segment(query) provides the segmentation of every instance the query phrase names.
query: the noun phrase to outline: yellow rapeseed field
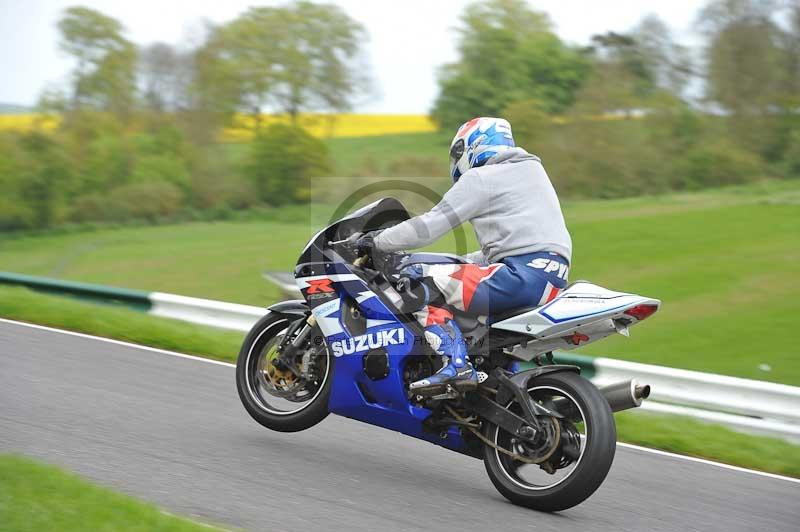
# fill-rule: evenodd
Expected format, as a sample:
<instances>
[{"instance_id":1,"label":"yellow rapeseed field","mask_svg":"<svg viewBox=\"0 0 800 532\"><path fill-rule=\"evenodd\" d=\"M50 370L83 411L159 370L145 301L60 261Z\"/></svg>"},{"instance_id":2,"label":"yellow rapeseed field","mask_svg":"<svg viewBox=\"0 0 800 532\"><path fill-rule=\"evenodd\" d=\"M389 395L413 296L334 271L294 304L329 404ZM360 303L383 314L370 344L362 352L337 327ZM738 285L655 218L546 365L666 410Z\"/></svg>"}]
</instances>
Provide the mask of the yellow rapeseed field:
<instances>
[{"instance_id":1,"label":"yellow rapeseed field","mask_svg":"<svg viewBox=\"0 0 800 532\"><path fill-rule=\"evenodd\" d=\"M393 134L431 132L436 130L436 126L427 115L367 114L308 114L300 115L299 123L312 134L319 137L360 137ZM0 115L0 131L29 131L35 127L52 131L58 124L58 119L34 114L20 114L18 115ZM221 140L228 142L237 142L250 140L253 136L254 118L249 115L237 115L231 126L224 129L221 134ZM261 115L262 126L274 123L290 123L287 115Z\"/></svg>"},{"instance_id":2,"label":"yellow rapeseed field","mask_svg":"<svg viewBox=\"0 0 800 532\"><path fill-rule=\"evenodd\" d=\"M393 134L429 132L436 131L436 126L427 115L371 114L309 114L300 115L299 124L315 136L324 138L331 137L360 137ZM249 140L253 135L255 118L249 115L237 115L234 120L232 126L224 129L220 138L224 141L233 142ZM262 126L274 123L289 123L289 117L285 115L261 115Z\"/></svg>"},{"instance_id":3,"label":"yellow rapeseed field","mask_svg":"<svg viewBox=\"0 0 800 532\"><path fill-rule=\"evenodd\" d=\"M33 129L42 129L48 131L55 129L60 121L56 117L33 114L24 114L6 115L0 114L0 132L5 131L29 131Z\"/></svg>"}]
</instances>

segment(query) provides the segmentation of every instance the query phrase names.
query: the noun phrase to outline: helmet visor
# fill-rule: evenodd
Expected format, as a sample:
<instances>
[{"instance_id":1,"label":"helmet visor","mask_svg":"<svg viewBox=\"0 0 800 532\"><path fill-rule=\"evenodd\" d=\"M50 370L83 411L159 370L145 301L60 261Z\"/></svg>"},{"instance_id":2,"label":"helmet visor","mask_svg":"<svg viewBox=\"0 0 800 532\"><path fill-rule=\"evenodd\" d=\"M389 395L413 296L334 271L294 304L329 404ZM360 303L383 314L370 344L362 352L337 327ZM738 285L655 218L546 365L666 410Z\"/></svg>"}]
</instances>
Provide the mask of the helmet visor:
<instances>
[{"instance_id":1,"label":"helmet visor","mask_svg":"<svg viewBox=\"0 0 800 532\"><path fill-rule=\"evenodd\" d=\"M456 178L460 176L460 172L457 171L457 166L459 161L462 157L464 153L465 145L464 138L459 139L452 145L449 156L450 162L450 169L451 177Z\"/></svg>"},{"instance_id":2,"label":"helmet visor","mask_svg":"<svg viewBox=\"0 0 800 532\"><path fill-rule=\"evenodd\" d=\"M464 139L459 139L452 145L449 156L451 165L455 165L463 155L465 146Z\"/></svg>"}]
</instances>

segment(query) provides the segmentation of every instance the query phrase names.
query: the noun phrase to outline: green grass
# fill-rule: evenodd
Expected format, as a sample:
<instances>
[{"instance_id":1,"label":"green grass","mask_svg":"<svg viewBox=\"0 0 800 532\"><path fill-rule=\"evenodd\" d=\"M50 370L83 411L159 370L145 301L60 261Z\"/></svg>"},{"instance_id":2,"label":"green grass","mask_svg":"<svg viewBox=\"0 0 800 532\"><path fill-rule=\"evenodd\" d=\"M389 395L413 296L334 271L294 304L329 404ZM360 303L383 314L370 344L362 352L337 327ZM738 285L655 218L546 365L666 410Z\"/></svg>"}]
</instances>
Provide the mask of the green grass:
<instances>
[{"instance_id":1,"label":"green grass","mask_svg":"<svg viewBox=\"0 0 800 532\"><path fill-rule=\"evenodd\" d=\"M800 182L775 182L696 193L618 200L565 202L565 215L574 240L573 280L584 278L610 288L660 298L664 303L661 312L632 330L632 338L614 337L582 349L584 353L800 385L800 365L794 332L800 322L800 266ZM187 224L115 229L0 239L0 266L2 270L266 306L280 297L280 291L261 278L263 270L291 270L302 246L327 217L320 207L294 212L285 221L265 220ZM453 250L452 234L432 248ZM475 249L474 238L468 227L469 248ZM761 364L770 365L771 371L759 370Z\"/></svg>"},{"instance_id":2,"label":"green grass","mask_svg":"<svg viewBox=\"0 0 800 532\"><path fill-rule=\"evenodd\" d=\"M163 513L155 506L95 485L72 473L19 456L0 454L0 531L26 532L53 531L65 532L102 531L123 531L127 532L146 531L197 532L210 530L209 526Z\"/></svg>"},{"instance_id":3,"label":"green grass","mask_svg":"<svg viewBox=\"0 0 800 532\"><path fill-rule=\"evenodd\" d=\"M340 176L373 175L387 175L390 164L405 161L411 156L415 158L441 162L441 170L437 175L446 175L448 162L446 157L452 137L451 133L440 133L416 133L347 138L331 138L325 140L331 155L335 175ZM221 145L221 153L235 165L239 163L245 155L248 145L243 143L230 143Z\"/></svg>"},{"instance_id":4,"label":"green grass","mask_svg":"<svg viewBox=\"0 0 800 532\"><path fill-rule=\"evenodd\" d=\"M700 422L686 417L662 415L634 411L615 414L619 440L647 447L693 456L707 458L734 465L800 478L800 446L778 439L754 436L733 431L724 427Z\"/></svg>"},{"instance_id":5,"label":"green grass","mask_svg":"<svg viewBox=\"0 0 800 532\"><path fill-rule=\"evenodd\" d=\"M89 303L81 301L33 292L23 288L0 286L0 317L40 324L185 353L194 354L234 363L245 334L241 333L195 325L175 320L156 317L123 308Z\"/></svg>"},{"instance_id":6,"label":"green grass","mask_svg":"<svg viewBox=\"0 0 800 532\"><path fill-rule=\"evenodd\" d=\"M334 138L326 140L334 162L335 174L340 176L363 175L370 165L374 165L379 171L379 175L386 175L389 163L407 160L411 156L421 159L428 159L432 161L441 161L441 171L437 175L446 175L448 162L447 155L452 135L440 133L417 133L413 134L387 135L369 137L349 138Z\"/></svg>"}]
</instances>

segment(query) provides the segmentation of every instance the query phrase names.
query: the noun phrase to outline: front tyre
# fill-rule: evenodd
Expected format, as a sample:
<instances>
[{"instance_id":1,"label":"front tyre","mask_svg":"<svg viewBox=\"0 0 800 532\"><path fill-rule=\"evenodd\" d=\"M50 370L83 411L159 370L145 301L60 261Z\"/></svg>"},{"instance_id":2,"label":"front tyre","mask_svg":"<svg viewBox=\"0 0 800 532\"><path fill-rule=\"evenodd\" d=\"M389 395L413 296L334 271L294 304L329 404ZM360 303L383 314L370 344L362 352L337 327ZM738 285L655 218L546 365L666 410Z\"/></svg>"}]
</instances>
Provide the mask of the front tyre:
<instances>
[{"instance_id":1,"label":"front tyre","mask_svg":"<svg viewBox=\"0 0 800 532\"><path fill-rule=\"evenodd\" d=\"M280 361L279 350L286 334L296 336L305 325L306 317L289 318L285 316L270 313L256 323L244 340L236 365L236 380L239 396L247 412L260 424L275 431L294 432L307 429L322 421L328 414L328 400L330 393L332 366L327 349L318 330L311 331L308 342L291 361L294 372Z\"/></svg>"},{"instance_id":2,"label":"front tyre","mask_svg":"<svg viewBox=\"0 0 800 532\"><path fill-rule=\"evenodd\" d=\"M484 445L484 463L490 479L499 492L515 504L542 511L560 511L573 507L588 498L602 483L611 467L616 449L616 428L612 412L607 402L594 385L576 373L549 373L530 381L528 390L533 400L564 415L564 419L542 418L548 420L546 435L552 445L535 449L493 424L487 422L483 434L496 446ZM504 449L535 463L522 462L497 449Z\"/></svg>"}]
</instances>

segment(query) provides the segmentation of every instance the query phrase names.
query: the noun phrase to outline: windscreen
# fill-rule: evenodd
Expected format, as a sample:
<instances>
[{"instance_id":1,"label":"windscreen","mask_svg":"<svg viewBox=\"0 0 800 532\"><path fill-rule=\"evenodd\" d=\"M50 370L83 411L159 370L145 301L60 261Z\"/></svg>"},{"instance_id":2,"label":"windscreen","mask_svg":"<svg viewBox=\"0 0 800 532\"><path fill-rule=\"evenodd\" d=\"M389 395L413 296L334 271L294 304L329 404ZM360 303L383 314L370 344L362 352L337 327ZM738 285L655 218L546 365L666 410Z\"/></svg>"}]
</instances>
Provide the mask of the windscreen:
<instances>
[{"instance_id":1,"label":"windscreen","mask_svg":"<svg viewBox=\"0 0 800 532\"><path fill-rule=\"evenodd\" d=\"M298 264L304 264L329 261L331 258L327 252L327 242L342 240L357 232L365 232L390 227L408 219L410 215L400 201L394 198L383 198L356 210L333 223L316 234L309 242L298 260Z\"/></svg>"}]
</instances>

